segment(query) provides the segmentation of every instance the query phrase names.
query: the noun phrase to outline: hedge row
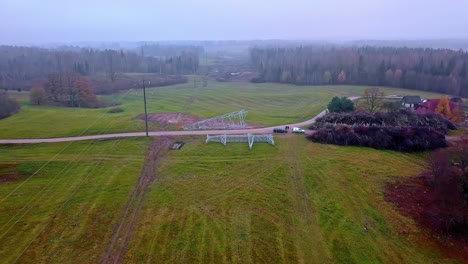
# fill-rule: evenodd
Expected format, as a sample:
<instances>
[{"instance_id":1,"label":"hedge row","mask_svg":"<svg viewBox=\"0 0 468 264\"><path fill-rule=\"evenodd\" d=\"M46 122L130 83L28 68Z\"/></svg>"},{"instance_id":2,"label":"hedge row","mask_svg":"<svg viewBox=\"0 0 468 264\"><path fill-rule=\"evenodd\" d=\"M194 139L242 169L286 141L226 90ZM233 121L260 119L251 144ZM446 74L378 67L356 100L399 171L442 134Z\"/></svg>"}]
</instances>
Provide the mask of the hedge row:
<instances>
[{"instance_id":1,"label":"hedge row","mask_svg":"<svg viewBox=\"0 0 468 264\"><path fill-rule=\"evenodd\" d=\"M325 127L329 124L345 124L350 125L373 126L396 127L425 127L432 128L440 132L445 134L450 130L456 129L456 126L452 122L437 114L426 114L422 115L408 110L399 110L401 111L389 112L380 112L374 113L362 112L340 113L330 113L323 117L318 119L316 123L310 127L313 130Z\"/></svg>"},{"instance_id":2,"label":"hedge row","mask_svg":"<svg viewBox=\"0 0 468 264\"><path fill-rule=\"evenodd\" d=\"M432 128L422 127L403 127L371 126L358 126L337 125L333 126L326 126L320 129L315 133L306 137L310 140L314 142L340 145L345 146L361 146L370 147L378 149L387 149L405 152L414 152L430 150L446 147L447 143L444 135Z\"/></svg>"}]
</instances>

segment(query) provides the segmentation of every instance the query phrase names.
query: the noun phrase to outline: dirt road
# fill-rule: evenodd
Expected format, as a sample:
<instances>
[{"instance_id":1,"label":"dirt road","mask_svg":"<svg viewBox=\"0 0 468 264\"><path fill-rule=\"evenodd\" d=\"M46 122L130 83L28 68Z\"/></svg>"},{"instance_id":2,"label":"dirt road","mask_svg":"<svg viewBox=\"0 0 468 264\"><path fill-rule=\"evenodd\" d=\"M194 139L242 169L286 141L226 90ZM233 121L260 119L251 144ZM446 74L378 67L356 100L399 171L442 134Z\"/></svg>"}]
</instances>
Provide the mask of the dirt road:
<instances>
[{"instance_id":1,"label":"dirt road","mask_svg":"<svg viewBox=\"0 0 468 264\"><path fill-rule=\"evenodd\" d=\"M195 135L204 135L211 134L209 135L222 134L245 134L249 133L253 134L272 133L273 127L282 127L286 126L293 127L301 127L310 125L315 123L316 119L325 115L326 113L326 109L312 118L306 121L300 123L280 125L272 127L231 130L208 130L186 131L165 131L149 132L149 136L172 136ZM86 140L107 139L113 138L136 137L143 137L147 135L143 132L133 132L131 133L123 133L109 134L85 136L72 137L56 138L34 139L0 139L0 144L27 144L40 143L63 142ZM356 100L360 98L360 96L353 96L348 98L351 100Z\"/></svg>"},{"instance_id":2,"label":"dirt road","mask_svg":"<svg viewBox=\"0 0 468 264\"><path fill-rule=\"evenodd\" d=\"M149 146L143 169L136 185L126 205L121 218L115 229L110 241L107 249L102 256L101 263L106 264L113 264L122 263L128 248L129 243L137 222L141 208L144 202L144 198L146 193L156 177L157 166L160 164L161 157L168 148L172 141L169 137L160 137L153 139Z\"/></svg>"},{"instance_id":3,"label":"dirt road","mask_svg":"<svg viewBox=\"0 0 468 264\"><path fill-rule=\"evenodd\" d=\"M0 140L0 144L20 144L43 143L60 142L77 141L84 140L107 139L113 138L136 137L144 137L146 134L143 132L134 132L130 133L125 133L109 134L99 135L85 136L73 137L57 138L35 139L6 139ZM212 135L217 134L245 134L249 133L254 134L268 133L272 133L273 127L268 127L264 128L247 129L229 130L208 130L186 131L165 131L149 132L149 136L172 136L195 135L204 135L208 134ZM324 115L327 112L323 111L321 113L309 120L300 123L281 125L274 127L283 127L287 125L291 127L300 127L309 125L314 123L316 119Z\"/></svg>"}]
</instances>

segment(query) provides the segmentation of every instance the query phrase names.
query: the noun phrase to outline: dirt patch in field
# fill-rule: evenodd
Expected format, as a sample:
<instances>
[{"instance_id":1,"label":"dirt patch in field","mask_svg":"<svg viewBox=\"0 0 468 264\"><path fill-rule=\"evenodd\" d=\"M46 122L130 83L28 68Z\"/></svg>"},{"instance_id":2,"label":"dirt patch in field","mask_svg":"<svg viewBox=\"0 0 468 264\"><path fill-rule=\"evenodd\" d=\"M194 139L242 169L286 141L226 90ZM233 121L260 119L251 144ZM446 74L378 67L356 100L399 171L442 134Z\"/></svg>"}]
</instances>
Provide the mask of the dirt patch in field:
<instances>
[{"instance_id":1,"label":"dirt patch in field","mask_svg":"<svg viewBox=\"0 0 468 264\"><path fill-rule=\"evenodd\" d=\"M17 182L26 177L28 174L18 169L17 165L15 164L0 164L0 184L5 184Z\"/></svg>"},{"instance_id":2,"label":"dirt patch in field","mask_svg":"<svg viewBox=\"0 0 468 264\"><path fill-rule=\"evenodd\" d=\"M190 125L205 119L207 118L203 118L193 115L186 114L180 113L152 113L148 114L148 120L150 123L154 123L164 125L181 125L179 126ZM140 114L135 118L141 120L145 121L145 116L144 114Z\"/></svg>"},{"instance_id":3,"label":"dirt patch in field","mask_svg":"<svg viewBox=\"0 0 468 264\"><path fill-rule=\"evenodd\" d=\"M396 205L401 213L414 219L417 223L423 227L428 239L422 239L423 236L417 236L422 240L417 243L423 243L431 247L435 247L445 255L451 258L459 259L464 261L468 261L468 239L461 237L454 237L442 234L431 228L424 213L424 206L430 199L431 193L433 192L430 186L431 173L425 173L416 177L401 179L396 182L387 185L385 191L385 200Z\"/></svg>"},{"instance_id":4,"label":"dirt patch in field","mask_svg":"<svg viewBox=\"0 0 468 264\"><path fill-rule=\"evenodd\" d=\"M137 222L138 221L140 212L145 200L145 195L156 178L157 167L162 163L161 158L168 150L173 141L170 137L156 137L151 142L148 149L144 165L136 185L129 198L122 214L122 216L115 228L107 249L102 256L101 263L111 263L115 264L123 262L130 241Z\"/></svg>"}]
</instances>

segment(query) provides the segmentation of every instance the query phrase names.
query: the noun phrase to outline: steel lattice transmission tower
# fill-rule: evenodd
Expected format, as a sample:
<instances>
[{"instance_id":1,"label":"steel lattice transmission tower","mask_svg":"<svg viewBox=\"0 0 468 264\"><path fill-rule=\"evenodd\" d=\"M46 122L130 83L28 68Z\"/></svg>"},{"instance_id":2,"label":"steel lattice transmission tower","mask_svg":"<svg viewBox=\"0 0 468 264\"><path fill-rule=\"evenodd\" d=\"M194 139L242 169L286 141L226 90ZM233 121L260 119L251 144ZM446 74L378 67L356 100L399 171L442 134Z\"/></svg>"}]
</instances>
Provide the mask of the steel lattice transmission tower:
<instances>
[{"instance_id":1,"label":"steel lattice transmission tower","mask_svg":"<svg viewBox=\"0 0 468 264\"><path fill-rule=\"evenodd\" d=\"M245 123L245 119L248 112L244 110L234 112L215 117L198 122L188 126L184 126L184 129L189 130L198 130L219 129L235 129L246 128L247 124Z\"/></svg>"},{"instance_id":2,"label":"steel lattice transmission tower","mask_svg":"<svg viewBox=\"0 0 468 264\"><path fill-rule=\"evenodd\" d=\"M223 135L207 135L206 143L212 142L216 142L223 143L221 144L225 145L228 143L248 143L250 149L252 149L254 143L268 143L272 145L275 145L274 139L272 134L251 134L233 135L225 134Z\"/></svg>"}]
</instances>

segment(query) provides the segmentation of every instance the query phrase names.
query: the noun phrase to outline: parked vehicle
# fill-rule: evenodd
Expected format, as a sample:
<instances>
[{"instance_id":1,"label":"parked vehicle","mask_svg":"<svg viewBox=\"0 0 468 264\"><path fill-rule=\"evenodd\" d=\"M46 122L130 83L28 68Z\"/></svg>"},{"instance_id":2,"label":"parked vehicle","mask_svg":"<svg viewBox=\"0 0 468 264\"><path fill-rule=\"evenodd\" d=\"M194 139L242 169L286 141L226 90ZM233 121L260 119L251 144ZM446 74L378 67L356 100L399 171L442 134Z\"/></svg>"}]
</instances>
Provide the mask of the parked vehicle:
<instances>
[{"instance_id":1,"label":"parked vehicle","mask_svg":"<svg viewBox=\"0 0 468 264\"><path fill-rule=\"evenodd\" d=\"M281 128L274 128L273 131L273 133L287 133L289 132L285 129Z\"/></svg>"},{"instance_id":2,"label":"parked vehicle","mask_svg":"<svg viewBox=\"0 0 468 264\"><path fill-rule=\"evenodd\" d=\"M305 132L305 130L297 127L295 127L292 129L292 133L297 133L304 134Z\"/></svg>"}]
</instances>

